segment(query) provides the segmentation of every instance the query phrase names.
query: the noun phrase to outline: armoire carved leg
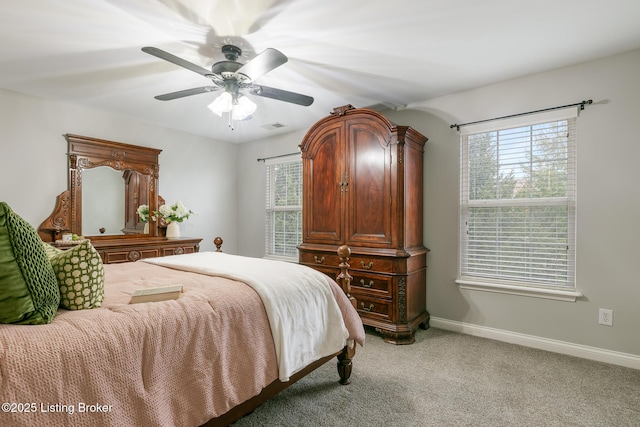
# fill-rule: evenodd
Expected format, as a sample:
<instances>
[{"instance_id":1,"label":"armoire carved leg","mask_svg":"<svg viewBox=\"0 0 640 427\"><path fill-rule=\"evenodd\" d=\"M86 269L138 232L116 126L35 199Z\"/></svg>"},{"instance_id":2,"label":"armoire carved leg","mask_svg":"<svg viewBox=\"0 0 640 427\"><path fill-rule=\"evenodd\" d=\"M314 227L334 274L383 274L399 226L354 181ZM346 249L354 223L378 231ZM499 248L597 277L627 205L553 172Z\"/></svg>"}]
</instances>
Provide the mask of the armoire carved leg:
<instances>
[{"instance_id":1,"label":"armoire carved leg","mask_svg":"<svg viewBox=\"0 0 640 427\"><path fill-rule=\"evenodd\" d=\"M395 324L391 324L379 322L375 322L370 319L364 319L369 323L373 323L372 325L377 333L383 338L385 342L398 345L402 345L413 344L415 341L415 334L418 328L425 330L429 328L430 314L425 310L421 315L417 316L409 323Z\"/></svg>"},{"instance_id":2,"label":"armoire carved leg","mask_svg":"<svg viewBox=\"0 0 640 427\"><path fill-rule=\"evenodd\" d=\"M347 385L351 383L350 378L352 371L352 357L355 350L350 350L347 345L343 350L337 357L338 360L337 367L340 378L340 384Z\"/></svg>"},{"instance_id":3,"label":"armoire carved leg","mask_svg":"<svg viewBox=\"0 0 640 427\"><path fill-rule=\"evenodd\" d=\"M425 330L429 329L430 325L429 326L430 316L428 312L427 311L427 316L419 325L420 328L424 330Z\"/></svg>"},{"instance_id":4,"label":"armoire carved leg","mask_svg":"<svg viewBox=\"0 0 640 427\"><path fill-rule=\"evenodd\" d=\"M392 331L376 328L376 330L381 336L385 342L398 345L406 345L411 344L415 342L414 334L414 330Z\"/></svg>"}]
</instances>

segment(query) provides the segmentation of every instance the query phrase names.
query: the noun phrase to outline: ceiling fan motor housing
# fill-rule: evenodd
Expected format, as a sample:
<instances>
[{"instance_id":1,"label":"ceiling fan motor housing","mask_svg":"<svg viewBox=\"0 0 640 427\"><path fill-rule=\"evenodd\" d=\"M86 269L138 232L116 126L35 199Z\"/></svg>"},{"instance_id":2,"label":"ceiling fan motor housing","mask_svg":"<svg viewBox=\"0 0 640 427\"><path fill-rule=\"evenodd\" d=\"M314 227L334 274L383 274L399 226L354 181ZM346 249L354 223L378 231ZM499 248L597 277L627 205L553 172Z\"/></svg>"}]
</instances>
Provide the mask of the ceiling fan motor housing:
<instances>
[{"instance_id":1,"label":"ceiling fan motor housing","mask_svg":"<svg viewBox=\"0 0 640 427\"><path fill-rule=\"evenodd\" d=\"M220 61L213 64L211 68L213 76L207 76L219 85L228 79L233 79L238 80L238 83L249 83L249 79L247 76L235 73L244 65L236 60L242 55L242 51L239 47L232 45L224 45L221 49L226 59L225 61ZM218 81L220 80L218 76L222 76L222 81Z\"/></svg>"},{"instance_id":2,"label":"ceiling fan motor housing","mask_svg":"<svg viewBox=\"0 0 640 427\"><path fill-rule=\"evenodd\" d=\"M221 49L225 57L228 61L237 61L238 57L242 56L242 51L239 47L232 45L224 45Z\"/></svg>"}]
</instances>

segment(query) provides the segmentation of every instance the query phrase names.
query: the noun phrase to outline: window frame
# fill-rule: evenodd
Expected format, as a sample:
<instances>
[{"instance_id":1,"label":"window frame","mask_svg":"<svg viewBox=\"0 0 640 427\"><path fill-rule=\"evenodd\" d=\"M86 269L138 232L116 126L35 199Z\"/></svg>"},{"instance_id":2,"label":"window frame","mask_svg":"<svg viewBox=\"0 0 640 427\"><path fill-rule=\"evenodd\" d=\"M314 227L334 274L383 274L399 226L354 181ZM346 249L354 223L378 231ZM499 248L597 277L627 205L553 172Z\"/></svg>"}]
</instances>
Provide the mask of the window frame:
<instances>
[{"instance_id":1,"label":"window frame","mask_svg":"<svg viewBox=\"0 0 640 427\"><path fill-rule=\"evenodd\" d=\"M265 247L264 258L293 262L298 262L298 251L296 247L295 252L295 256L290 256L276 253L274 249L276 243L275 232L275 222L272 216L275 212L297 212L300 216L300 220L298 221L296 234L301 237L296 246L301 243L302 233L302 159L300 154L293 154L273 158L265 160L265 241ZM293 206L275 206L275 185L271 185L271 177L273 173L273 169L279 165L289 164L298 162L300 170L298 187L298 191L300 195L300 204Z\"/></svg>"},{"instance_id":2,"label":"window frame","mask_svg":"<svg viewBox=\"0 0 640 427\"><path fill-rule=\"evenodd\" d=\"M458 274L455 282L463 289L503 293L566 301L574 301L582 295L576 288L576 230L577 158L576 153L577 139L576 135L578 108L566 108L552 111L483 122L461 129L460 149L459 245ZM490 207L521 206L549 207L556 205L567 206L567 242L568 246L567 263L567 285L553 285L531 281L506 279L502 277L487 277L480 274L467 273L468 252L467 227L466 220L472 208L482 206ZM468 138L472 135L502 131L564 120L573 121L570 128L573 133L568 136L568 147L567 194L563 197L517 198L512 197L504 198L473 200L469 195L468 183L469 171ZM494 167L498 168L500 164L496 159Z\"/></svg>"}]
</instances>

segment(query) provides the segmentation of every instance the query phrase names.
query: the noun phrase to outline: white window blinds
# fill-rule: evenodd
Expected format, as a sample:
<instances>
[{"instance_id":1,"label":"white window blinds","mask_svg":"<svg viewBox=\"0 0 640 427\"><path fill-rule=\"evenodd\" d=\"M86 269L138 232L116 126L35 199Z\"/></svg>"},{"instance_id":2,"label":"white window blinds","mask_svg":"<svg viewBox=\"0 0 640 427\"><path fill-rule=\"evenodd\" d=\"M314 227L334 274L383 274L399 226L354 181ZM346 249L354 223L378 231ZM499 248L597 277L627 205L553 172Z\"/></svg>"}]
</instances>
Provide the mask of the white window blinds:
<instances>
[{"instance_id":1,"label":"white window blinds","mask_svg":"<svg viewBox=\"0 0 640 427\"><path fill-rule=\"evenodd\" d=\"M265 257L297 260L298 255L297 246L302 242L302 162L299 154L266 161L266 198Z\"/></svg>"},{"instance_id":2,"label":"white window blinds","mask_svg":"<svg viewBox=\"0 0 640 427\"><path fill-rule=\"evenodd\" d=\"M575 290L576 150L576 123L577 109L574 108L485 123L463 129L461 140L460 259L458 283L490 284Z\"/></svg>"}]
</instances>

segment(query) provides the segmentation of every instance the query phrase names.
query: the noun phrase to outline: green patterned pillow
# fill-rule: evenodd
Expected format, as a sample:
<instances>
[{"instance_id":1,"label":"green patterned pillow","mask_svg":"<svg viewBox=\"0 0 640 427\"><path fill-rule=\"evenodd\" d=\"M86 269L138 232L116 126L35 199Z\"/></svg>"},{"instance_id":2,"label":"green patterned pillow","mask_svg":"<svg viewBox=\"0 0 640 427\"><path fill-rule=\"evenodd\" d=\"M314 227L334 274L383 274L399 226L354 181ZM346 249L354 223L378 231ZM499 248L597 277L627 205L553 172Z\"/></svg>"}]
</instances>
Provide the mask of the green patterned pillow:
<instances>
[{"instance_id":1,"label":"green patterned pillow","mask_svg":"<svg viewBox=\"0 0 640 427\"><path fill-rule=\"evenodd\" d=\"M50 244L43 241L42 244L43 247L46 255L49 259L58 254L64 251L55 247Z\"/></svg>"},{"instance_id":2,"label":"green patterned pillow","mask_svg":"<svg viewBox=\"0 0 640 427\"><path fill-rule=\"evenodd\" d=\"M104 296L104 270L102 261L99 254L88 240L78 245L54 255L50 260L57 279L60 291L62 307L71 310L89 309L101 306Z\"/></svg>"},{"instance_id":3,"label":"green patterned pillow","mask_svg":"<svg viewBox=\"0 0 640 427\"><path fill-rule=\"evenodd\" d=\"M11 210L8 204L0 201L0 323L33 324L46 324L52 321L57 311L60 300L60 294L53 270L42 245L42 241L33 227Z\"/></svg>"}]
</instances>

